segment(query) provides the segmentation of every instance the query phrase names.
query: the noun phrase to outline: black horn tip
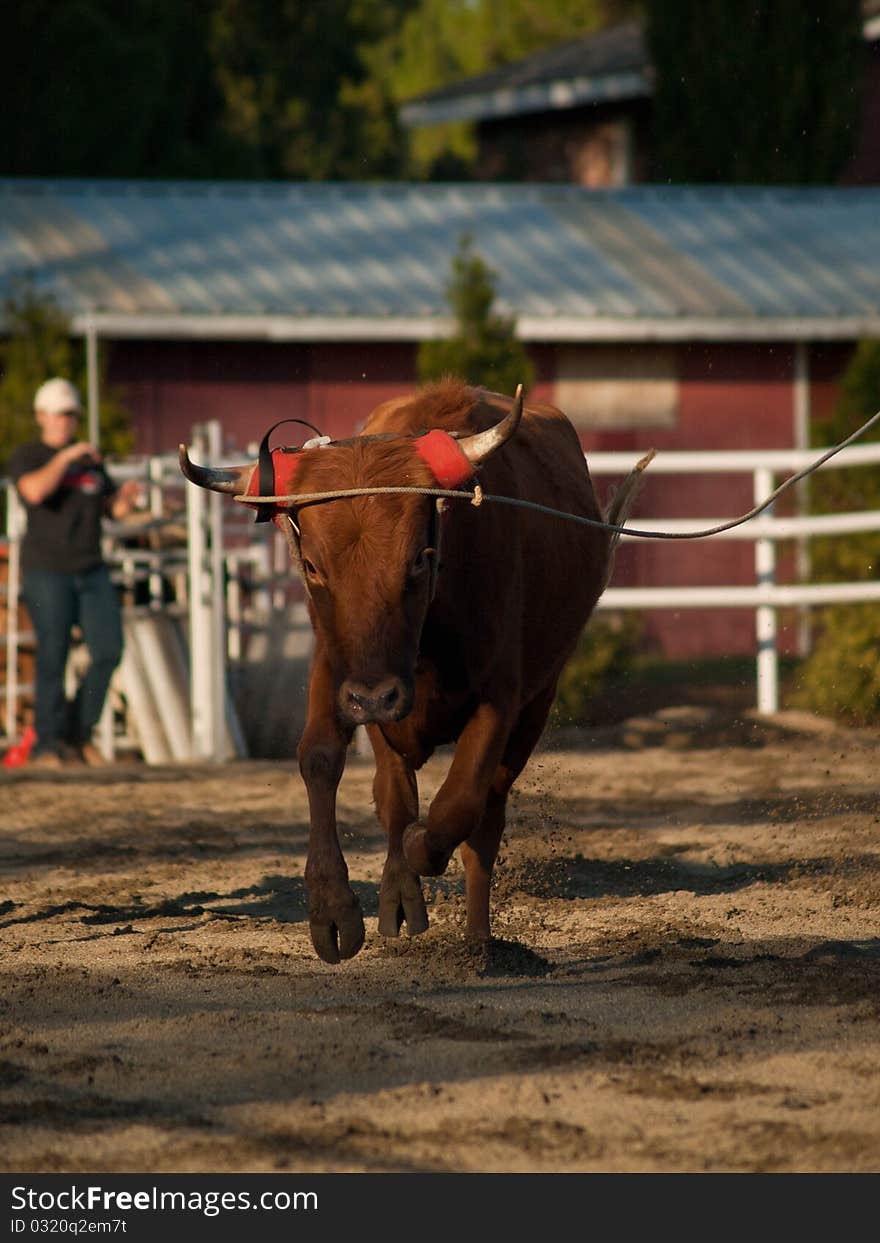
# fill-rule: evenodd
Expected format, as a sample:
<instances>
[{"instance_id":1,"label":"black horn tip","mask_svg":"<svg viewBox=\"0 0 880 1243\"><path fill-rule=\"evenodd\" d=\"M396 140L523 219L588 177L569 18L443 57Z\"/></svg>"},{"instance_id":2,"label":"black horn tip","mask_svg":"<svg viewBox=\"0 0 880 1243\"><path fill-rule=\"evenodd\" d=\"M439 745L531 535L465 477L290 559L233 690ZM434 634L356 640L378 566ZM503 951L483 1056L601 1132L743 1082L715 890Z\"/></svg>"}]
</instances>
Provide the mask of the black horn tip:
<instances>
[{"instance_id":1,"label":"black horn tip","mask_svg":"<svg viewBox=\"0 0 880 1243\"><path fill-rule=\"evenodd\" d=\"M185 476L193 481L193 464L189 457L187 448L185 444L180 443L178 448L179 464L182 471Z\"/></svg>"}]
</instances>

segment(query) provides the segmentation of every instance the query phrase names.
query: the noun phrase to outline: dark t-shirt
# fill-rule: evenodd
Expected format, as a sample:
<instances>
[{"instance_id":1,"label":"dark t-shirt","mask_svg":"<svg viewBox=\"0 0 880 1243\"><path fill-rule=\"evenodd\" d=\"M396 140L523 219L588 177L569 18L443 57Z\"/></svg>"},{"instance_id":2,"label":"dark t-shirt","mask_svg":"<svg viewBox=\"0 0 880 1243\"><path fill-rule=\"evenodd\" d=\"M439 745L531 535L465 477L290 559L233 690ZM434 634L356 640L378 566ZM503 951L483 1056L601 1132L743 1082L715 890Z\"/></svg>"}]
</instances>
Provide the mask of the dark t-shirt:
<instances>
[{"instance_id":1,"label":"dark t-shirt","mask_svg":"<svg viewBox=\"0 0 880 1243\"><path fill-rule=\"evenodd\" d=\"M103 466L85 458L70 464L57 489L36 506L25 502L28 516L27 530L22 546L22 570L35 569L67 573L79 573L101 564L101 522L107 499L118 490ZM10 476L16 484L22 475L41 469L59 450L37 441L22 446L11 455L8 468Z\"/></svg>"}]
</instances>

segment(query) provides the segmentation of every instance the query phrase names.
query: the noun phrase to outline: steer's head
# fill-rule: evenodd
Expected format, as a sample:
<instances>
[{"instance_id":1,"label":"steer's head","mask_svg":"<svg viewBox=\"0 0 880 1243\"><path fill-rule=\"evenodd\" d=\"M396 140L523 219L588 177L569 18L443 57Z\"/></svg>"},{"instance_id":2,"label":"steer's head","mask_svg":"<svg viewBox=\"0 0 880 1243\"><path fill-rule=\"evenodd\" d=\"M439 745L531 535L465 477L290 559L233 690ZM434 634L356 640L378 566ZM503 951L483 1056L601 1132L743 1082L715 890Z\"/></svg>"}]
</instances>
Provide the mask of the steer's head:
<instances>
[{"instance_id":1,"label":"steer's head","mask_svg":"<svg viewBox=\"0 0 880 1243\"><path fill-rule=\"evenodd\" d=\"M441 525L435 497L414 492L313 500L309 496L355 489L410 488L456 488L473 474L516 430L522 411L522 395L519 389L509 415L488 430L456 438L437 430L421 435L368 435L293 451L273 450L271 473L255 462L239 467L212 469L194 465L180 446L181 469L194 484L235 496L242 503L256 506L261 494L284 498L264 503L267 515L287 534L310 599L312 619L333 672L337 711L347 725L401 720L412 708L419 640L436 583ZM273 492L264 491L271 477Z\"/></svg>"}]
</instances>

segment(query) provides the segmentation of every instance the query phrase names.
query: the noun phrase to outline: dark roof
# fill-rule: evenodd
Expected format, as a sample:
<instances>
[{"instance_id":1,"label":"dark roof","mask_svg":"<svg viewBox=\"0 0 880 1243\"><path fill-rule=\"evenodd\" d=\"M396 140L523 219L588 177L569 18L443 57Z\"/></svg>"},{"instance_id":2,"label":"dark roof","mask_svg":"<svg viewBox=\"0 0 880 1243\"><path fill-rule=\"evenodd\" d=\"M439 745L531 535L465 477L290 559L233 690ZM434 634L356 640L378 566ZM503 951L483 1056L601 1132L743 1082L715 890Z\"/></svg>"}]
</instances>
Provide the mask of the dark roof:
<instances>
[{"instance_id":1,"label":"dark roof","mask_svg":"<svg viewBox=\"0 0 880 1243\"><path fill-rule=\"evenodd\" d=\"M428 93L404 104L400 111L402 122L411 126L454 120L483 119L558 108L608 99L637 98L650 93L650 70L641 23L632 20L558 44L519 61Z\"/></svg>"},{"instance_id":2,"label":"dark roof","mask_svg":"<svg viewBox=\"0 0 880 1243\"><path fill-rule=\"evenodd\" d=\"M472 233L475 249L497 274L500 309L517 316L520 336L533 341L850 338L880 334L880 187L836 188L637 186L614 190L535 184L130 182L0 179L0 299L26 277L56 298L81 332L90 325L108 336L298 340L419 340L444 334L450 327L446 288L461 233Z\"/></svg>"}]
</instances>

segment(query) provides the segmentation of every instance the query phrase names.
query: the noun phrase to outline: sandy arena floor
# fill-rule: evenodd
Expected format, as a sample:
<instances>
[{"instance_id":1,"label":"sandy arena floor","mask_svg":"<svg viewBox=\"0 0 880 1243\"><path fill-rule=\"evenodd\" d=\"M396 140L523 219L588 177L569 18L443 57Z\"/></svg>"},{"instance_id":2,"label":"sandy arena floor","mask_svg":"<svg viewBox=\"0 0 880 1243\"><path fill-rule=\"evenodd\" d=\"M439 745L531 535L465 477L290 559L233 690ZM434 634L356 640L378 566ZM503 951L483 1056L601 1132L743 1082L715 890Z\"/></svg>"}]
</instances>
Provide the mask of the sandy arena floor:
<instances>
[{"instance_id":1,"label":"sandy arena floor","mask_svg":"<svg viewBox=\"0 0 880 1243\"><path fill-rule=\"evenodd\" d=\"M880 1152L880 733L834 730L811 719L783 714L767 723L684 707L555 743L534 756L515 794L494 893L494 942L485 954L469 953L462 939L462 869L456 859L446 877L426 882L432 928L422 938L383 942L376 933L376 899L385 848L371 810L372 762L352 756L341 788L340 827L351 876L367 917L367 943L357 958L334 968L319 962L308 939L303 878L307 829L304 789L292 763L238 762L217 770L121 766L47 776L0 769L0 1169L13 1172L428 1171L879 1171ZM422 797L435 790L448 760L441 754L421 774Z\"/></svg>"}]
</instances>

